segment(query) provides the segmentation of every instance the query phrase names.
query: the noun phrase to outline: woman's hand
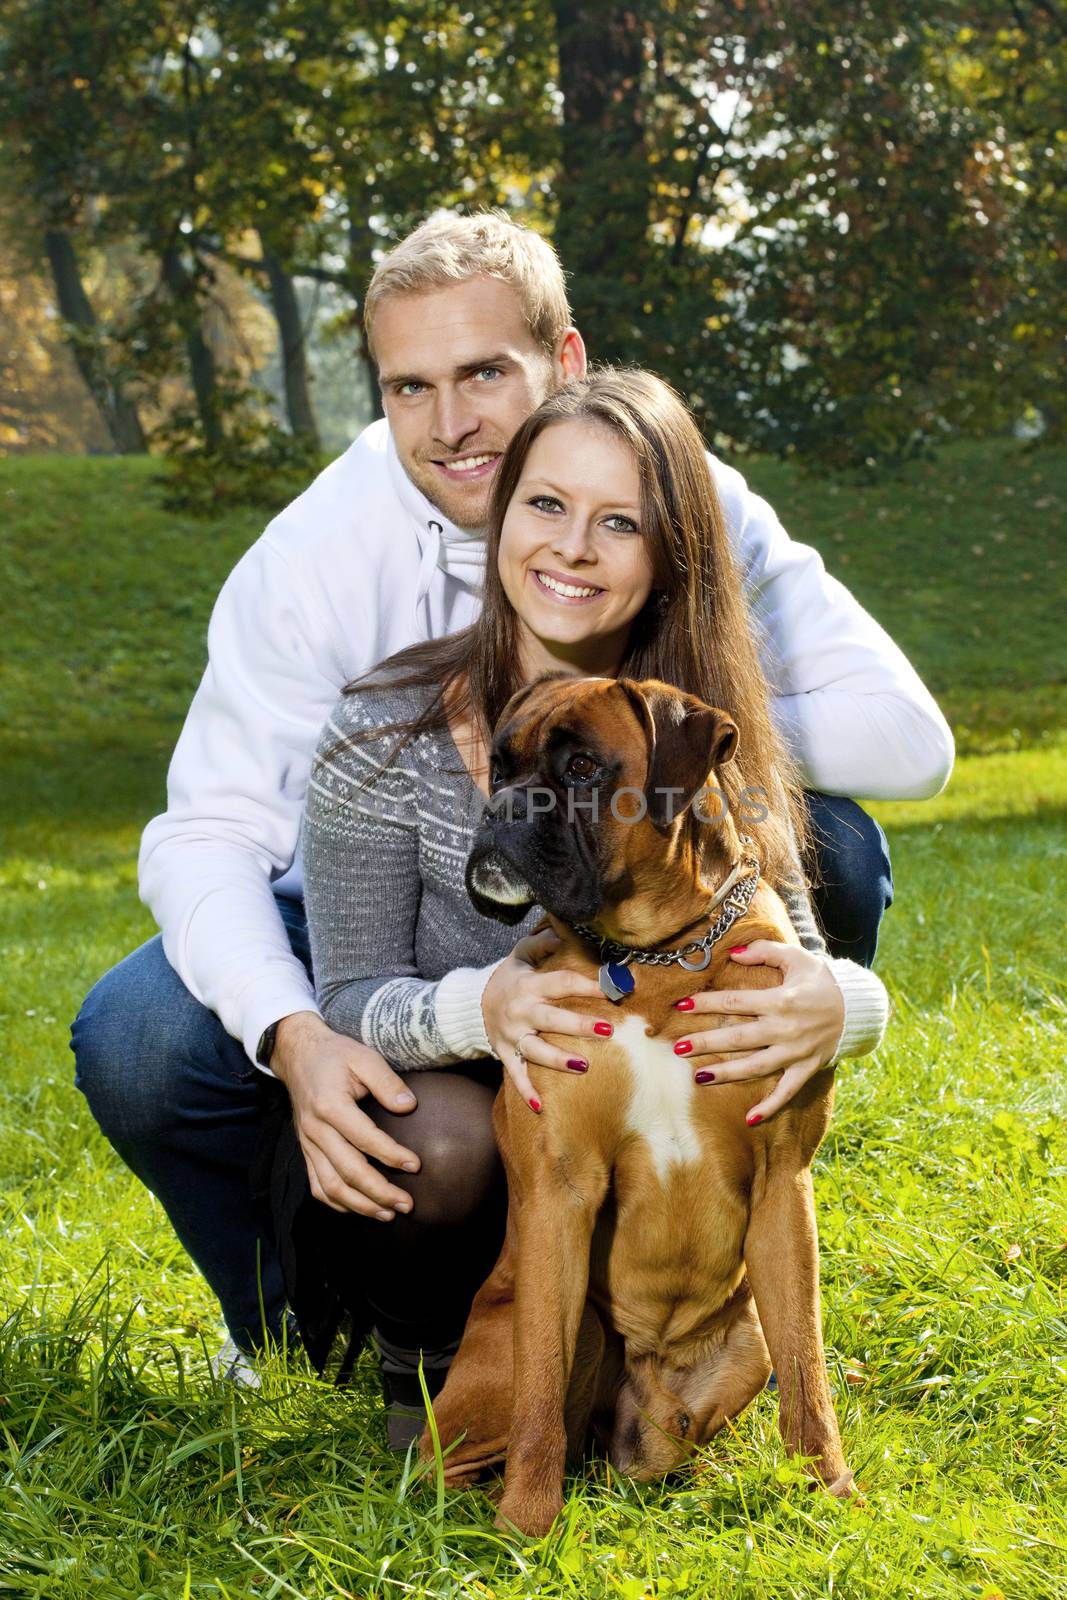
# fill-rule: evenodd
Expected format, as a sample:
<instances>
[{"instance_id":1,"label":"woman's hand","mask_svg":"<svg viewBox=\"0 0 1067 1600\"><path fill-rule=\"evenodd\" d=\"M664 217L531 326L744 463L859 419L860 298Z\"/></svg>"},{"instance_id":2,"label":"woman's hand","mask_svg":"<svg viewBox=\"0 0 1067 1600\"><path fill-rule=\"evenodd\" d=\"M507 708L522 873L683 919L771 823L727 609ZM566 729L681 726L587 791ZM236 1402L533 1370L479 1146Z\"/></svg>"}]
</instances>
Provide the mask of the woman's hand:
<instances>
[{"instance_id":1,"label":"woman's hand","mask_svg":"<svg viewBox=\"0 0 1067 1600\"><path fill-rule=\"evenodd\" d=\"M746 1120L752 1126L770 1117L788 1103L810 1077L832 1060L843 1032L845 1013L843 996L835 978L822 956L798 946L762 940L731 951L732 959L743 965L770 965L783 970L782 985L761 989L709 990L691 997L691 1004L680 1002L679 1007L695 1017L721 1013L754 1016L757 1020L731 1025L720 1021L711 1029L686 1035L692 1049L679 1051L679 1040L675 1052L689 1056L745 1051L739 1058L697 1070L696 1083L718 1084L760 1077L784 1069L782 1077L767 1096L749 1111Z\"/></svg>"},{"instance_id":2,"label":"woman's hand","mask_svg":"<svg viewBox=\"0 0 1067 1600\"><path fill-rule=\"evenodd\" d=\"M597 982L566 970L540 974L536 966L559 947L559 936L550 928L524 937L490 977L482 996L482 1008L488 1040L522 1097L535 1112L542 1106L526 1071L526 1062L562 1071L585 1072L588 1067L579 1042L596 1036L611 1037L611 1023L565 1009L552 1003L565 998L591 998L603 1003L604 997ZM543 1033L560 1033L574 1036L580 1045L570 1054L551 1045L539 1036Z\"/></svg>"}]
</instances>

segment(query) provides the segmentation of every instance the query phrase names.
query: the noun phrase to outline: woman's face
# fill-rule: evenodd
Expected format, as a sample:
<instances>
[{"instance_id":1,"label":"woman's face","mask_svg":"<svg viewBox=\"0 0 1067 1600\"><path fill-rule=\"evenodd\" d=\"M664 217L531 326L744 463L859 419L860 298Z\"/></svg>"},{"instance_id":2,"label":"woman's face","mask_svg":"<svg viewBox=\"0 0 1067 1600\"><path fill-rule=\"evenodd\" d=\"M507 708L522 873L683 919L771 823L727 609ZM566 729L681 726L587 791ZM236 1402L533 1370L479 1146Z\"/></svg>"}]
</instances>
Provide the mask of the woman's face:
<instances>
[{"instance_id":1,"label":"woman's face","mask_svg":"<svg viewBox=\"0 0 1067 1600\"><path fill-rule=\"evenodd\" d=\"M575 420L548 425L533 443L503 521L497 562L504 590L519 619L524 671L528 677L545 670L572 669L581 674L614 675L622 659L632 622L652 592L653 571L640 521L640 484L637 464L628 446L609 429L594 422Z\"/></svg>"}]
</instances>

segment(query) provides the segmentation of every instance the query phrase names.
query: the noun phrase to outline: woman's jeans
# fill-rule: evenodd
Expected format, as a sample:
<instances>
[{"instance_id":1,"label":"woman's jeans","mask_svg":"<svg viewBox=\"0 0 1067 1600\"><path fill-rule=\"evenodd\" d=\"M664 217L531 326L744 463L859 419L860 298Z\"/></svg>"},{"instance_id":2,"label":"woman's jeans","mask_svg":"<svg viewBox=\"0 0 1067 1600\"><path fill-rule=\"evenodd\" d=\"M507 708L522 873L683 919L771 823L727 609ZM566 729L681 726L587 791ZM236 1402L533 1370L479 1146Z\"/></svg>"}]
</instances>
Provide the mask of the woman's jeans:
<instances>
[{"instance_id":1,"label":"woman's jeans","mask_svg":"<svg viewBox=\"0 0 1067 1600\"><path fill-rule=\"evenodd\" d=\"M128 1166L160 1200L180 1240L219 1299L229 1333L242 1348L251 1352L279 1330L284 1309L281 1271L250 1193L249 1176L265 1114L277 1088L247 1057L240 1043L191 995L168 962L157 935L112 969L91 990L71 1030L77 1082L103 1132ZM852 800L808 793L821 881L812 896L831 954L873 964L881 918L893 897L887 841L879 825ZM278 904L294 951L310 969L306 923L301 902L280 898Z\"/></svg>"}]
</instances>

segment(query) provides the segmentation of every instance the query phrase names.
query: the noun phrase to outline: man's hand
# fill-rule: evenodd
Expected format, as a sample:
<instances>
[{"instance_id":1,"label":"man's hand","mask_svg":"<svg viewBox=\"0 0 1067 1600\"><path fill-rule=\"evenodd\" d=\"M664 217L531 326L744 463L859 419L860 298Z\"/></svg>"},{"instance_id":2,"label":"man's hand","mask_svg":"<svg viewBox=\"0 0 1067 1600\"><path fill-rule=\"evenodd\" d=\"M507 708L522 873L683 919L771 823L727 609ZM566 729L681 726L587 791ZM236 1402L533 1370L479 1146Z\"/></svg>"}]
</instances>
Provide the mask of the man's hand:
<instances>
[{"instance_id":1,"label":"man's hand","mask_svg":"<svg viewBox=\"0 0 1067 1600\"><path fill-rule=\"evenodd\" d=\"M386 1109L397 1114L413 1110L417 1103L414 1095L377 1052L333 1031L313 1012L300 1012L280 1020L269 1066L289 1090L294 1122L306 1161L312 1194L332 1209L390 1221L397 1211L411 1212L411 1195L388 1181L367 1159L369 1155L388 1166L416 1173L420 1164L418 1157L381 1131L357 1103L369 1094Z\"/></svg>"},{"instance_id":2,"label":"man's hand","mask_svg":"<svg viewBox=\"0 0 1067 1600\"><path fill-rule=\"evenodd\" d=\"M845 1014L841 990L824 957L800 947L772 941L758 941L730 952L733 960L743 965L771 965L783 970L782 985L762 989L709 990L692 997L692 1005L678 1004L701 1022L708 1013L724 1013L710 1030L690 1033L691 1051L679 1052L693 1057L721 1052L744 1051L743 1057L697 1069L697 1084L730 1082L756 1078L782 1070L780 1081L748 1114L749 1125L766 1120L788 1103L810 1077L832 1060L843 1031ZM757 1020L729 1025L730 1013L746 1015Z\"/></svg>"}]
</instances>

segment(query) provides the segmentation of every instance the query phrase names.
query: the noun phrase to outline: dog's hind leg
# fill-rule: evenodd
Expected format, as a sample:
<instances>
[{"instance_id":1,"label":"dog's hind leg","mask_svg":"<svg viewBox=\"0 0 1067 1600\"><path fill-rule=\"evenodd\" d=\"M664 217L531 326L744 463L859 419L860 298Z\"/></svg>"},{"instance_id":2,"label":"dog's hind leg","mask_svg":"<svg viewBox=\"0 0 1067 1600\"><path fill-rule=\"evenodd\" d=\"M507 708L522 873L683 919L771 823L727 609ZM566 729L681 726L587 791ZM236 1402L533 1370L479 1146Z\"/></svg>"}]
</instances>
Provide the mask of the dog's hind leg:
<instances>
[{"instance_id":1,"label":"dog's hind leg","mask_svg":"<svg viewBox=\"0 0 1067 1600\"><path fill-rule=\"evenodd\" d=\"M852 1493L852 1477L845 1463L827 1375L820 1314L818 1244L810 1169L770 1171L753 1206L744 1247L746 1269L779 1387L779 1426L787 1448L814 1459L816 1473L830 1492L841 1497Z\"/></svg>"}]
</instances>

